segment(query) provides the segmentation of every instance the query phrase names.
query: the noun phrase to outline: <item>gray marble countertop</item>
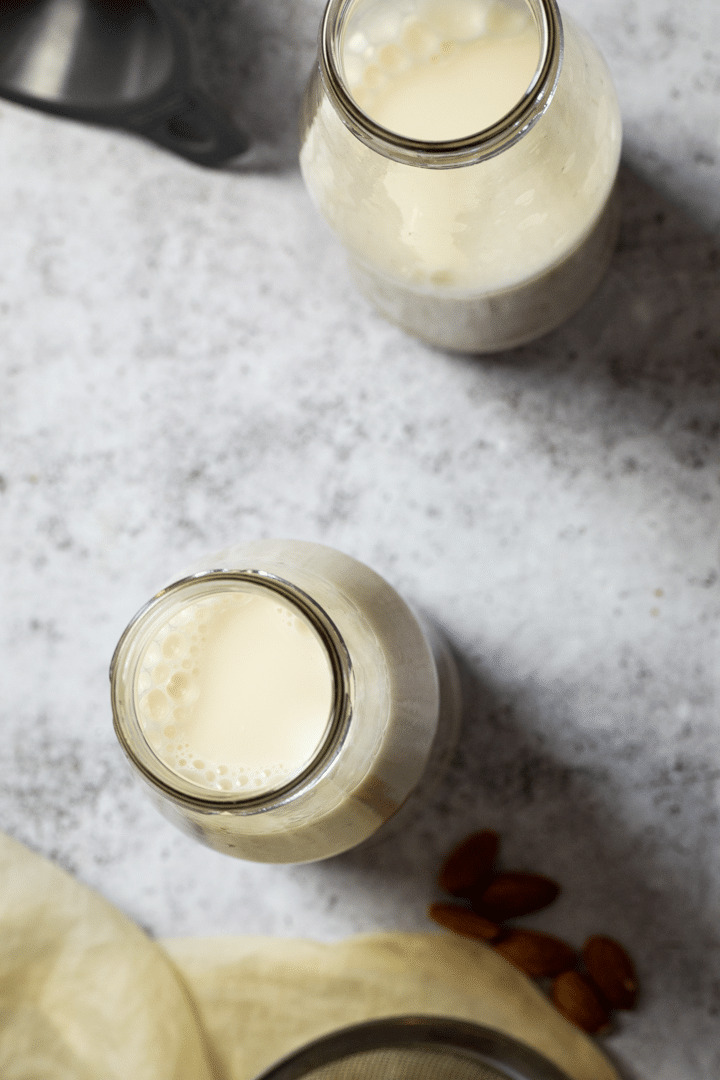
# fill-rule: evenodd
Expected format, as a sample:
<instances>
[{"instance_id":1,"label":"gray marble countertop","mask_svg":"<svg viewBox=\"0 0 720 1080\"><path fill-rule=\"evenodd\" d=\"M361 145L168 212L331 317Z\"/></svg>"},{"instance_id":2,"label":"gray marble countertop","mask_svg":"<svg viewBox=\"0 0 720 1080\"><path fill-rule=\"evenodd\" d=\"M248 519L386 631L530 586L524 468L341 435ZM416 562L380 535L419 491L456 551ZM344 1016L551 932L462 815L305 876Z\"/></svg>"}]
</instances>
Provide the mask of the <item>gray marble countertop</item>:
<instances>
[{"instance_id":1,"label":"gray marble countertop","mask_svg":"<svg viewBox=\"0 0 720 1080\"><path fill-rule=\"evenodd\" d=\"M423 928L439 858L457 838L482 825L501 830L506 865L541 870L564 883L559 903L529 922L581 942L589 933L606 932L629 944L644 986L639 1011L622 1017L605 1044L628 1080L716 1080L720 1073L720 725L718 721L720 594L720 14L716 1L568 0L567 7L595 35L617 79L626 129L621 242L606 281L580 314L538 344L488 359L462 358L427 349L377 318L351 288L339 247L315 215L295 166L295 117L301 88L312 61L320 0L226 3L259 33L242 70L216 67L262 152L236 171L204 171L129 135L85 126L0 102L0 643L2 659L0 827L68 868L156 935L271 933L332 939L358 931ZM344 549L370 564L445 625L464 661L467 706L463 739L446 782L413 825L393 839L322 864L279 868L237 862L195 845L158 816L131 781L111 731L106 668L116 640L131 614L173 570L234 540L273 535L313 539Z\"/></svg>"}]
</instances>

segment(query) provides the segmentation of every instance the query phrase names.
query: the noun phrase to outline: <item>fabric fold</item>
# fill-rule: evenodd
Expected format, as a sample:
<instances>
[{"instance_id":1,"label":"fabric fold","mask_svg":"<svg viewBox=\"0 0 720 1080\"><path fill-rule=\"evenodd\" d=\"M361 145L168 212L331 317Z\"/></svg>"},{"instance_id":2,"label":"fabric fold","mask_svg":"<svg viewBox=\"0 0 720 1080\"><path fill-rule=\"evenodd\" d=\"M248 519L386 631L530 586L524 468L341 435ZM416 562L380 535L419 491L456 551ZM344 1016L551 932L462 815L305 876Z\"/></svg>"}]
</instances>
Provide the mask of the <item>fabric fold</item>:
<instances>
[{"instance_id":1,"label":"fabric fold","mask_svg":"<svg viewBox=\"0 0 720 1080\"><path fill-rule=\"evenodd\" d=\"M487 946L442 933L376 933L333 943L266 937L226 937L151 941L135 924L92 890L10 838L0 835L0 1075L5 1080L246 1080L251 1080L280 1058L317 1037L356 1022L381 1017L412 1014L453 1017L490 1025L530 1045L560 1066L571 1080L620 1080L598 1045L561 1017L538 987Z\"/></svg>"}]
</instances>

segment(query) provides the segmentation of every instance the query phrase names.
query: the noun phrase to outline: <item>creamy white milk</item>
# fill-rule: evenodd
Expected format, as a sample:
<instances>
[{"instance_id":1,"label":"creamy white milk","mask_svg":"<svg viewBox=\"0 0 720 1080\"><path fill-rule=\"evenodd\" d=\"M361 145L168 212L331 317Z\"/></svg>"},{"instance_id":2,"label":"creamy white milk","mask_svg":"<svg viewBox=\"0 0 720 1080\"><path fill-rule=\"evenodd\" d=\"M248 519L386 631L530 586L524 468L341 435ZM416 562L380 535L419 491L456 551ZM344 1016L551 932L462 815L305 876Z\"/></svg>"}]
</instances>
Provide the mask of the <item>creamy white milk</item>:
<instances>
[{"instance_id":1,"label":"creamy white milk","mask_svg":"<svg viewBox=\"0 0 720 1080\"><path fill-rule=\"evenodd\" d=\"M345 77L353 96L368 116L386 128L410 138L433 141L462 138L487 128L513 109L533 81L540 59L540 42L537 24L522 0L432 0L411 4L399 0L359 12L346 36L343 56Z\"/></svg>"},{"instance_id":2,"label":"creamy white milk","mask_svg":"<svg viewBox=\"0 0 720 1080\"><path fill-rule=\"evenodd\" d=\"M303 771L319 749L328 726L333 700L333 677L327 652L317 633L300 611L275 592L243 584L218 594L196 599L170 614L169 620L156 628L140 657L137 672L137 711L142 731L155 754L174 772L204 788L252 796L280 787Z\"/></svg>"},{"instance_id":3,"label":"creamy white milk","mask_svg":"<svg viewBox=\"0 0 720 1080\"><path fill-rule=\"evenodd\" d=\"M316 72L308 89L301 155L301 168L310 194L349 252L355 276L362 290L388 318L434 344L473 352L508 348L547 331L570 315L591 292L608 263L617 223L611 198L619 161L621 132L618 104L607 68L591 42L571 20L564 18L564 52L557 85L549 102L541 95L539 119L493 157L471 151L453 167L434 168L410 146L398 157L395 145L371 130L359 137L341 102ZM477 136L542 87L537 70L544 57L538 19L543 0L356 0L337 43L338 79L368 119L397 135L439 146L453 139Z\"/></svg>"}]
</instances>

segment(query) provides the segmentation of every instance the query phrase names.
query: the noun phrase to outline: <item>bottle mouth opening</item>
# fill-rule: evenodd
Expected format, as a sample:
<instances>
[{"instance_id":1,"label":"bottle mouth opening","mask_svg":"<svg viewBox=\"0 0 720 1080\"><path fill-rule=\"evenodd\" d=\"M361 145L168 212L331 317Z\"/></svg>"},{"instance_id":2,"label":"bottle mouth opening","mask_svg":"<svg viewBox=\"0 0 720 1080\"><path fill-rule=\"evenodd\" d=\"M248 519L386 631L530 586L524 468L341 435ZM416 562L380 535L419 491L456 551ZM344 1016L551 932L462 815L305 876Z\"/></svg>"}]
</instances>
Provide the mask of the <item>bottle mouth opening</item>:
<instances>
[{"instance_id":1,"label":"bottle mouth opening","mask_svg":"<svg viewBox=\"0 0 720 1080\"><path fill-rule=\"evenodd\" d=\"M111 696L115 733L130 762L150 784L168 797L191 807L249 813L260 812L285 802L314 785L334 761L345 739L350 718L350 661L343 639L325 612L305 593L290 583L263 571L250 569L237 571L214 570L179 580L157 594L132 619L118 642L110 667ZM138 705L138 681L148 649L174 616L208 600L242 590L276 599L305 620L325 654L329 668L331 701L324 729L314 748L296 770L290 769L276 782L271 775L256 790L216 789L172 767L153 743Z\"/></svg>"},{"instance_id":2,"label":"bottle mouth opening","mask_svg":"<svg viewBox=\"0 0 720 1080\"><path fill-rule=\"evenodd\" d=\"M562 23L556 0L519 0L519 5L532 15L537 33L539 58L530 82L513 107L490 125L463 136L440 140L412 137L382 125L363 108L354 95L346 73L345 53L358 12L365 0L329 0L320 29L320 72L327 92L346 126L357 138L384 156L403 163L434 168L453 168L489 158L505 150L529 131L546 110L554 93L562 63L563 45Z\"/></svg>"}]
</instances>

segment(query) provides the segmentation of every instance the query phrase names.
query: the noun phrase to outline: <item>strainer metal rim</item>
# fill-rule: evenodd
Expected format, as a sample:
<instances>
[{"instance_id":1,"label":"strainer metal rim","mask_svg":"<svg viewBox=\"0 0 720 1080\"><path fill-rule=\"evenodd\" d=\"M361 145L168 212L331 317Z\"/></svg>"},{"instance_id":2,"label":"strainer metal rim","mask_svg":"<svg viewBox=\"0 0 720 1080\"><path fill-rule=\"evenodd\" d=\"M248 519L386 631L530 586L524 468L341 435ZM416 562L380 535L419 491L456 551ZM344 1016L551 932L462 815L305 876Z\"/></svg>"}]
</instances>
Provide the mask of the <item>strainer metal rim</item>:
<instances>
[{"instance_id":1,"label":"strainer metal rim","mask_svg":"<svg viewBox=\"0 0 720 1080\"><path fill-rule=\"evenodd\" d=\"M455 1018L420 1015L406 1015L363 1022L339 1029L307 1044L283 1058L257 1077L256 1080L304 1080L312 1071L360 1052L372 1050L433 1048L464 1051L481 1063L502 1071L511 1080L569 1080L567 1074L531 1047L495 1029Z\"/></svg>"}]
</instances>

